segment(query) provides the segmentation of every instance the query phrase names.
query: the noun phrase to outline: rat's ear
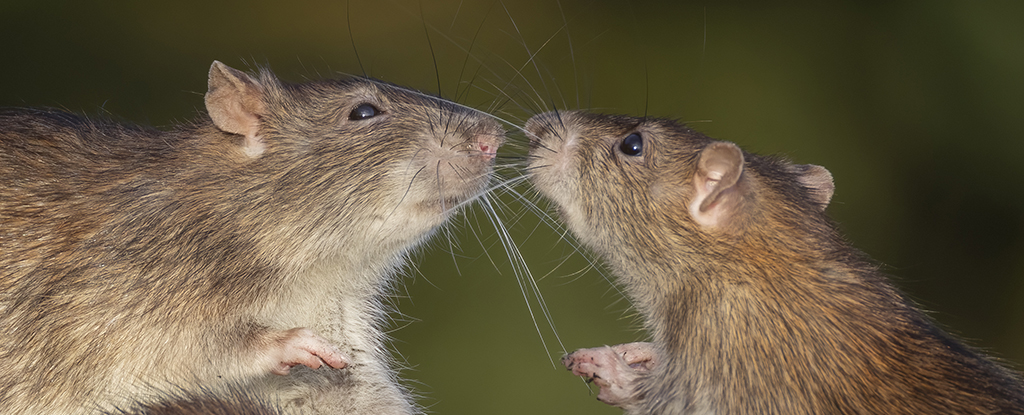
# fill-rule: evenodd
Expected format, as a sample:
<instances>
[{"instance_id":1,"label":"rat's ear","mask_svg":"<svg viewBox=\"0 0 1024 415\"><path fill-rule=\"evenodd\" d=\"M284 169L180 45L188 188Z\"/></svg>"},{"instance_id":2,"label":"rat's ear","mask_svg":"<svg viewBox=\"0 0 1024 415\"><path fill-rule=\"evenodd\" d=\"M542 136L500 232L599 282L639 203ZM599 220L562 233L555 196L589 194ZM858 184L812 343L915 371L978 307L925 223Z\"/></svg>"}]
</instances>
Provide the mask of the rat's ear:
<instances>
[{"instance_id":1,"label":"rat's ear","mask_svg":"<svg viewBox=\"0 0 1024 415\"><path fill-rule=\"evenodd\" d=\"M690 214L697 223L703 227L718 228L728 225L730 220L734 218L743 197L740 187L744 168L744 159L742 151L735 144L727 142L714 142L705 147L701 152L696 171L693 177L695 192L689 206Z\"/></svg>"},{"instance_id":2,"label":"rat's ear","mask_svg":"<svg viewBox=\"0 0 1024 415\"><path fill-rule=\"evenodd\" d=\"M798 165L794 167L798 175L797 180L806 189L813 202L817 204L822 211L828 206L835 189L832 176L828 170L821 166L813 165Z\"/></svg>"},{"instance_id":3,"label":"rat's ear","mask_svg":"<svg viewBox=\"0 0 1024 415\"><path fill-rule=\"evenodd\" d=\"M263 100L264 90L260 84L247 74L229 67L218 61L214 61L209 72L208 91L205 96L205 102L208 113L216 126L223 131L245 136L244 152L251 157L258 157L264 150L264 144L259 134L259 120L265 112L265 105Z\"/></svg>"}]
</instances>

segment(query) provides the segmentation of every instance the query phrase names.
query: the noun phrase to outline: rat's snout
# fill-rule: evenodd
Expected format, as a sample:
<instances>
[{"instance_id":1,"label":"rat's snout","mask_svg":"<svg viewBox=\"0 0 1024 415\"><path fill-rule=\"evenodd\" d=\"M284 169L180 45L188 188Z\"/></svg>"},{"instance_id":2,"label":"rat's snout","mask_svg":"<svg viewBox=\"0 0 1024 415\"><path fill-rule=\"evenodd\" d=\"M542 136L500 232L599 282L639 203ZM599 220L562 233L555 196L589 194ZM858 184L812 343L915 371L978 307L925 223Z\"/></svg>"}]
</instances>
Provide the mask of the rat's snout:
<instances>
[{"instance_id":1,"label":"rat's snout","mask_svg":"<svg viewBox=\"0 0 1024 415\"><path fill-rule=\"evenodd\" d=\"M464 119L457 128L446 127L431 129L431 140L426 146L434 156L444 160L466 159L465 163L472 163L475 167L480 161L487 162L492 162L496 157L499 147L504 144L506 132L499 123L488 116L472 113L474 114L460 114ZM460 161L455 163L464 163Z\"/></svg>"},{"instance_id":2,"label":"rat's snout","mask_svg":"<svg viewBox=\"0 0 1024 415\"><path fill-rule=\"evenodd\" d=\"M428 214L443 218L449 215L466 202L472 200L485 192L492 175L498 148L505 142L505 131L498 122L486 114L466 111L454 111L441 115L441 120L454 120L423 127L427 132L419 146L410 153L411 162L416 168L410 168L408 164L403 164L401 168L404 179L410 181L406 188L419 191L423 196L422 206Z\"/></svg>"},{"instance_id":3,"label":"rat's snout","mask_svg":"<svg viewBox=\"0 0 1024 415\"><path fill-rule=\"evenodd\" d=\"M556 110L551 112L538 114L530 118L525 125L524 130L529 139L530 150L534 150L543 145L548 136L555 133L557 127L561 126L564 129L561 118L561 114Z\"/></svg>"},{"instance_id":4,"label":"rat's snout","mask_svg":"<svg viewBox=\"0 0 1024 415\"><path fill-rule=\"evenodd\" d=\"M568 127L573 124L578 114L572 111L564 112L553 111L545 113L538 114L530 118L523 129L529 138L531 154L548 153L560 154L563 158L575 152L579 133L577 129ZM541 153L541 149L548 150Z\"/></svg>"},{"instance_id":5,"label":"rat's snout","mask_svg":"<svg viewBox=\"0 0 1024 415\"><path fill-rule=\"evenodd\" d=\"M577 176L577 154L579 149L576 145L575 130L567 127L565 121L572 121L573 113L554 111L533 116L527 122L523 129L530 139L530 167L532 174L531 179L538 190L544 195L557 201L566 198L573 198L575 194L575 187L573 178Z\"/></svg>"},{"instance_id":6,"label":"rat's snout","mask_svg":"<svg viewBox=\"0 0 1024 415\"><path fill-rule=\"evenodd\" d=\"M506 131L496 122L492 120L486 120L490 122L482 122L481 128L477 131L471 132L473 139L472 141L484 160L493 160L496 156L498 148L504 144Z\"/></svg>"}]
</instances>

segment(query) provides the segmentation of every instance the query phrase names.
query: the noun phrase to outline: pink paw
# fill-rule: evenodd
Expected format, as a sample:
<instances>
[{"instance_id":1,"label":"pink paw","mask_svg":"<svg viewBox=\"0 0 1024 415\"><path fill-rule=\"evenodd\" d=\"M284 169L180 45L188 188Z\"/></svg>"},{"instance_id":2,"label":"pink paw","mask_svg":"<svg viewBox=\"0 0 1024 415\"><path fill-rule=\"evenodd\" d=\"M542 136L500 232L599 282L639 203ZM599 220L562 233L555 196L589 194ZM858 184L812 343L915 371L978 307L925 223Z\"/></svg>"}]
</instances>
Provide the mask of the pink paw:
<instances>
[{"instance_id":1,"label":"pink paw","mask_svg":"<svg viewBox=\"0 0 1024 415\"><path fill-rule=\"evenodd\" d=\"M584 377L598 385L600 389L597 399L611 405L625 408L638 400L636 379L643 373L653 368L656 362L654 350L650 343L637 342L618 345L578 350L563 357L561 362L575 375Z\"/></svg>"},{"instance_id":2,"label":"pink paw","mask_svg":"<svg viewBox=\"0 0 1024 415\"><path fill-rule=\"evenodd\" d=\"M337 348L328 341L305 328L296 328L281 332L280 337L269 346L269 352L275 364L272 373L282 375L287 375L292 367L299 365L304 365L314 369L320 368L323 363L338 370L345 367L349 364L349 358Z\"/></svg>"}]
</instances>

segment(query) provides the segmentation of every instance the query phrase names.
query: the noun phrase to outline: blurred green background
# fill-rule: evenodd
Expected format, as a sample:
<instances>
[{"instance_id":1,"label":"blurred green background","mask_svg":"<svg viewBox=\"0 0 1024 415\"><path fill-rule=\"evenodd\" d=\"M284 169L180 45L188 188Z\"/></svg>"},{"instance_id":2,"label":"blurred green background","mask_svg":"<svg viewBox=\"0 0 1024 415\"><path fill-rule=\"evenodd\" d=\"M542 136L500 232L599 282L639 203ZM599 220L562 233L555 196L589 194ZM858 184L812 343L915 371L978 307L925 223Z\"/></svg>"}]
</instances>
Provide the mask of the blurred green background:
<instances>
[{"instance_id":1,"label":"blurred green background","mask_svg":"<svg viewBox=\"0 0 1024 415\"><path fill-rule=\"evenodd\" d=\"M716 138L733 141L753 152L784 154L798 162L824 165L833 173L837 189L829 210L849 239L880 262L899 285L946 326L1020 368L1024 362L1024 96L1024 2L839 2L804 4L554 1L422 1L358 2L177 1L171 2L0 2L1 106L51 106L162 127L193 118L202 109L207 69L214 59L242 69L268 64L281 78L293 81L360 73L456 99L519 124L534 111L556 107L678 118ZM409 366L404 372L430 411L444 414L619 413L595 401L583 382L554 364L563 350L644 339L627 304L600 270L508 194L496 194L499 212L539 284L562 346L530 295L539 335L510 262L485 214L472 210L417 255L397 303L404 315L395 317L395 345ZM503 165L521 161L522 135L503 149Z\"/></svg>"}]
</instances>

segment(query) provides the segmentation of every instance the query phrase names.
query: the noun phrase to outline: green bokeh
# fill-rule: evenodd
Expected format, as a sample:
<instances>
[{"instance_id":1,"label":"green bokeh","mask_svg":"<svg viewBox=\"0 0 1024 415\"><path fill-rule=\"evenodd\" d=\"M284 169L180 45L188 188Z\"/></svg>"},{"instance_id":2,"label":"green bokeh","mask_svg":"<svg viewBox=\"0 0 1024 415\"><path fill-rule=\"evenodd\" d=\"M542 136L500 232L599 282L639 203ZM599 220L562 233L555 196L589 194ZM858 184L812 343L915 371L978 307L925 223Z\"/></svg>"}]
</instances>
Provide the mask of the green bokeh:
<instances>
[{"instance_id":1,"label":"green bokeh","mask_svg":"<svg viewBox=\"0 0 1024 415\"><path fill-rule=\"evenodd\" d=\"M1017 2L855 2L808 5L715 4L672 2L421 1L387 2L57 2L0 2L0 37L3 41L0 105L57 107L163 127L194 117L201 108L208 65L216 59L242 69L267 64L283 78L294 81L361 73L456 99L519 124L531 113L554 106L675 118L755 152L784 154L798 162L824 165L832 172L838 188L829 210L855 244L876 258L900 286L950 328L1011 362L1024 363L1024 91L1024 4ZM582 381L555 366L562 347L529 292L532 318L508 256L483 211L471 210L419 252L396 302L404 316L396 316L395 345L411 368L405 371L431 411L444 414L619 413L595 401ZM565 349L642 340L633 313L605 275L511 195L499 192L491 199L537 281ZM513 164L524 149L520 135L503 150L502 164Z\"/></svg>"}]
</instances>

